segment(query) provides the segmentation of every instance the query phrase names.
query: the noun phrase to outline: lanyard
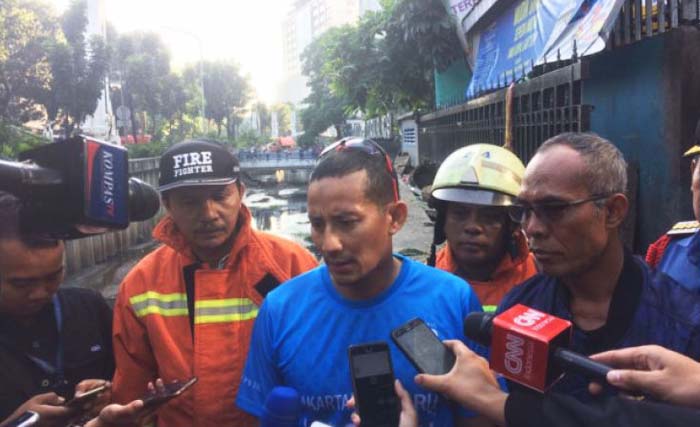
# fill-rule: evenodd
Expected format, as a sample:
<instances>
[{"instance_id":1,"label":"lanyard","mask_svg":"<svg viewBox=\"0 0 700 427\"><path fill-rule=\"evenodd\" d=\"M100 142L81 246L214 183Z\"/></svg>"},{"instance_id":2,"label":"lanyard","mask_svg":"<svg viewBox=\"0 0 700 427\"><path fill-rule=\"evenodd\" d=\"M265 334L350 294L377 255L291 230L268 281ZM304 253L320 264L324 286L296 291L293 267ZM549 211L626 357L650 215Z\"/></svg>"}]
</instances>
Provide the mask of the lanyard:
<instances>
[{"instance_id":1,"label":"lanyard","mask_svg":"<svg viewBox=\"0 0 700 427\"><path fill-rule=\"evenodd\" d=\"M52 300L57 331L57 344L55 365L52 366L50 363L42 359L29 355L27 355L36 365L46 373L54 376L55 382L57 384L61 384L65 381L64 362L64 351L62 335L62 310L58 295L54 294Z\"/></svg>"}]
</instances>

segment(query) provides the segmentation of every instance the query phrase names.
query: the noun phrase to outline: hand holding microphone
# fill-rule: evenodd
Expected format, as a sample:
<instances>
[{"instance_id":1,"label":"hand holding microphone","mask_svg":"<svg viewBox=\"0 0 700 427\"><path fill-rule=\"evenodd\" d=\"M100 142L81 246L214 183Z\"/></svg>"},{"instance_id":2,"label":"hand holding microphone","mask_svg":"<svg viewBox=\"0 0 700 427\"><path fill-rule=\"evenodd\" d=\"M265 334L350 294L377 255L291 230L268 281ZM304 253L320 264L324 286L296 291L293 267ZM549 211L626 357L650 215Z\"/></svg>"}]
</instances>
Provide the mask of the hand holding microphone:
<instances>
[{"instance_id":1,"label":"hand holding microphone","mask_svg":"<svg viewBox=\"0 0 700 427\"><path fill-rule=\"evenodd\" d=\"M604 379L611 368L587 357L567 349L570 340L572 324L568 321L522 305L518 304L498 315L480 312L470 313L465 320L465 335L481 344L491 348L490 367L510 380L543 393L566 372L578 373L593 379Z\"/></svg>"},{"instance_id":2,"label":"hand holding microphone","mask_svg":"<svg viewBox=\"0 0 700 427\"><path fill-rule=\"evenodd\" d=\"M606 377L608 383L624 390L639 391L660 400L679 405L700 408L700 363L680 354L656 345L642 346L610 351L591 356L594 360L608 364L615 367ZM590 390L594 394L600 391L600 385L591 383Z\"/></svg>"}]
</instances>

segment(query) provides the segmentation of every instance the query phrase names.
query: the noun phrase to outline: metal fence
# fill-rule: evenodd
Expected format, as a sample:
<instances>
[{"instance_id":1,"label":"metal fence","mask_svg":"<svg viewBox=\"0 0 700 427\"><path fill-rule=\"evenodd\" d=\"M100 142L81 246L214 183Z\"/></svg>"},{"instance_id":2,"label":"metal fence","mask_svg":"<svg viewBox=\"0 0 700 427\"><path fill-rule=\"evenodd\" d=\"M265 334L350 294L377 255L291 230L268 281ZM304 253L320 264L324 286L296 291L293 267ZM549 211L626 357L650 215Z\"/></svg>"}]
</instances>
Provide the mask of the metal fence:
<instances>
[{"instance_id":1,"label":"metal fence","mask_svg":"<svg viewBox=\"0 0 700 427\"><path fill-rule=\"evenodd\" d=\"M515 86L513 90L513 149L524 162L528 162L541 142L559 133L569 131L589 131L590 106L582 105L583 80L588 76L586 63L578 62ZM505 134L505 102L507 90L503 89L484 96L444 110L422 116L419 133L419 157L439 164L450 153L460 147L476 143L487 143L503 145Z\"/></svg>"},{"instance_id":2,"label":"metal fence","mask_svg":"<svg viewBox=\"0 0 700 427\"><path fill-rule=\"evenodd\" d=\"M160 217L160 214L147 221L131 223L127 229L95 236L66 242L66 273L70 274L101 263L125 253L133 246L150 240L152 230ZM158 158L129 159L129 170L130 176L136 177L156 187L158 183Z\"/></svg>"},{"instance_id":3,"label":"metal fence","mask_svg":"<svg viewBox=\"0 0 700 427\"><path fill-rule=\"evenodd\" d=\"M697 25L700 21L700 0L626 0L623 4L620 14L615 23L608 45L608 49L615 49L670 30L686 24Z\"/></svg>"}]
</instances>

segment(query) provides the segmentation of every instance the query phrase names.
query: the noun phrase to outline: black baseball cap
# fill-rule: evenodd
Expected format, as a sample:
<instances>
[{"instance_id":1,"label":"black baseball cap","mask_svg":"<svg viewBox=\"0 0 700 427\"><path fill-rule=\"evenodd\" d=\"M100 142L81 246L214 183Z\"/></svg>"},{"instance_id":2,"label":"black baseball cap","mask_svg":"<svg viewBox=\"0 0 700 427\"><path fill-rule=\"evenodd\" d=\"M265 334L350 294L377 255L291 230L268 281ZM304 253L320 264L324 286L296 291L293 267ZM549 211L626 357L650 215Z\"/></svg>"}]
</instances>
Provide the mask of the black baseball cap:
<instances>
[{"instance_id":1,"label":"black baseball cap","mask_svg":"<svg viewBox=\"0 0 700 427\"><path fill-rule=\"evenodd\" d=\"M216 142L200 140L189 140L174 145L167 149L160 158L159 171L160 169L159 191L164 191L186 186L228 185L237 181L240 173L240 168L238 159L222 145Z\"/></svg>"}]
</instances>

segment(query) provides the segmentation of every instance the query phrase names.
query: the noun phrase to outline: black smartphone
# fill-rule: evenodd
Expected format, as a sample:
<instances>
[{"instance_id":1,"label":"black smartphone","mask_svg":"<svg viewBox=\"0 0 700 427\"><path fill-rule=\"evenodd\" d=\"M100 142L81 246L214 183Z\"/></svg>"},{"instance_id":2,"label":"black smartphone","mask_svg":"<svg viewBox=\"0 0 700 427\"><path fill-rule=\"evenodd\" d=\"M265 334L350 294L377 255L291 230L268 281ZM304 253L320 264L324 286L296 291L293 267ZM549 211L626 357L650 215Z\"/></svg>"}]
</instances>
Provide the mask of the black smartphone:
<instances>
[{"instance_id":1,"label":"black smartphone","mask_svg":"<svg viewBox=\"0 0 700 427\"><path fill-rule=\"evenodd\" d=\"M196 383L198 379L197 377L193 377L185 382L177 380L164 385L164 391L156 391L146 394L142 399L144 403L143 409L153 409L179 396Z\"/></svg>"},{"instance_id":2,"label":"black smartphone","mask_svg":"<svg viewBox=\"0 0 700 427\"><path fill-rule=\"evenodd\" d=\"M37 412L31 411L26 411L19 416L8 423L5 427L31 427L36 425L39 420L39 416Z\"/></svg>"},{"instance_id":3,"label":"black smartphone","mask_svg":"<svg viewBox=\"0 0 700 427\"><path fill-rule=\"evenodd\" d=\"M106 385L102 385L89 390L85 392L79 396L75 396L71 399L67 401L64 405L65 406L76 409L80 409L86 404L90 403L96 399L107 387Z\"/></svg>"},{"instance_id":4,"label":"black smartphone","mask_svg":"<svg viewBox=\"0 0 700 427\"><path fill-rule=\"evenodd\" d=\"M362 427L394 427L398 426L400 411L400 403L394 388L394 377L388 344L384 342L369 343L349 346L348 350L353 389L357 412L361 418Z\"/></svg>"},{"instance_id":5,"label":"black smartphone","mask_svg":"<svg viewBox=\"0 0 700 427\"><path fill-rule=\"evenodd\" d=\"M430 329L421 318L416 318L393 330L391 334L392 339L399 348L419 372L435 375L440 375L445 374L451 370L455 363L456 359L453 353L442 343L431 329Z\"/></svg>"}]
</instances>

